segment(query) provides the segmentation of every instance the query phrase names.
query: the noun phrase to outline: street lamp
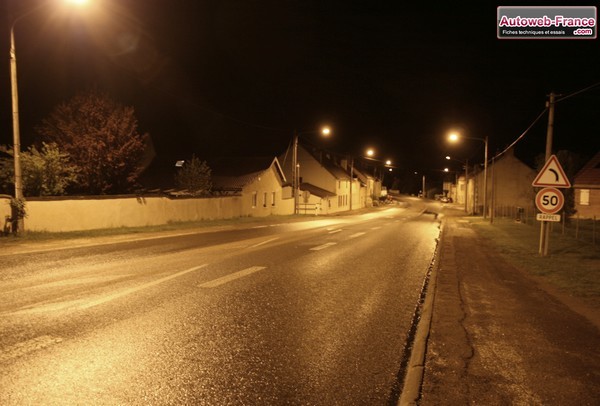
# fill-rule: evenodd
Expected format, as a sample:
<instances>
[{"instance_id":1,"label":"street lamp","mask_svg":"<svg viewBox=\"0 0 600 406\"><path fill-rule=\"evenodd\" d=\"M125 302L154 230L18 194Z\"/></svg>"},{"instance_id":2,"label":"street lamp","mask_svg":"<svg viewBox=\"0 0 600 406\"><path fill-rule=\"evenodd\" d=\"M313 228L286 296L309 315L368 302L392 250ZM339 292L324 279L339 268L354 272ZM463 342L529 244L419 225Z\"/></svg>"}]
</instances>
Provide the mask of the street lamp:
<instances>
[{"instance_id":1,"label":"street lamp","mask_svg":"<svg viewBox=\"0 0 600 406\"><path fill-rule=\"evenodd\" d=\"M447 139L451 142L457 142L461 138L472 139L480 141L485 144L484 161L484 185L483 190L484 188L483 199L483 219L487 218L487 179L488 157L488 137L483 138L469 137L455 133L450 133Z\"/></svg>"},{"instance_id":2,"label":"street lamp","mask_svg":"<svg viewBox=\"0 0 600 406\"><path fill-rule=\"evenodd\" d=\"M15 199L18 203L23 200L22 170L20 156L21 149L20 144L19 104L18 95L17 68L15 37L14 31L17 23L40 9L44 5L31 9L13 20L10 29L10 71L11 87L12 109L13 139L14 180ZM16 228L16 232L24 231L24 220L17 215ZM84 5L89 0L67 0L68 3L76 5ZM12 213L14 219L15 213Z\"/></svg>"},{"instance_id":3,"label":"street lamp","mask_svg":"<svg viewBox=\"0 0 600 406\"><path fill-rule=\"evenodd\" d=\"M303 135L319 133L320 132L322 136L327 137L331 134L331 128L327 126L323 126L320 130L299 132L294 129L293 143L292 164L293 168L292 169L293 175L292 186L294 198L294 214L299 214L299 192L300 168L298 160L298 147L299 137Z\"/></svg>"}]
</instances>

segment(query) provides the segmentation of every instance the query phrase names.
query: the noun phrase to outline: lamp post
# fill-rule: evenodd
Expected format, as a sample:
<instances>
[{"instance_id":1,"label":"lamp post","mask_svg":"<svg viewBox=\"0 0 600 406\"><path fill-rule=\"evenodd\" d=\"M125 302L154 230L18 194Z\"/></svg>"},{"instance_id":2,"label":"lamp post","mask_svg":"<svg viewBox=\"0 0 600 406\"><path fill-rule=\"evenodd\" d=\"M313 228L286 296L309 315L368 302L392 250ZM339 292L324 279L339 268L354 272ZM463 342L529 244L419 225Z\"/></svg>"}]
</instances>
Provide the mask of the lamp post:
<instances>
[{"instance_id":1,"label":"lamp post","mask_svg":"<svg viewBox=\"0 0 600 406\"><path fill-rule=\"evenodd\" d=\"M298 148L299 138L301 135L312 134L319 132L325 137L329 136L331 133L331 129L326 126L322 127L320 131L307 131L299 132L294 129L293 141L292 164L293 168L292 169L293 175L292 186L294 198L294 214L298 214L299 210L300 170L300 166L298 160Z\"/></svg>"},{"instance_id":2,"label":"lamp post","mask_svg":"<svg viewBox=\"0 0 600 406\"><path fill-rule=\"evenodd\" d=\"M484 188L483 199L483 218L486 219L487 217L487 180L488 158L488 137L483 138L469 137L453 133L447 138L452 142L457 142L461 138L472 139L477 140L483 142L485 146L484 157L484 183L483 190Z\"/></svg>"},{"instance_id":3,"label":"lamp post","mask_svg":"<svg viewBox=\"0 0 600 406\"><path fill-rule=\"evenodd\" d=\"M14 30L16 23L26 15L24 15L15 20L11 26L10 33L10 71L11 85L12 107L13 141L14 179L15 198L18 202L23 199L22 172L20 158L20 132L19 121L18 98L17 77L16 52ZM24 219L17 215L17 227L16 232L22 231L24 227Z\"/></svg>"},{"instance_id":4,"label":"lamp post","mask_svg":"<svg viewBox=\"0 0 600 406\"><path fill-rule=\"evenodd\" d=\"M10 29L10 78L11 88L12 110L13 142L14 178L15 199L18 202L23 200L23 194L22 171L20 155L21 150L20 141L19 104L18 92L17 69L16 49L15 40L15 26L22 20L42 8L44 4L31 9L13 20ZM24 230L24 220L17 215L16 228L15 232L19 232ZM67 2L77 6L83 6L89 0L68 0Z\"/></svg>"}]
</instances>

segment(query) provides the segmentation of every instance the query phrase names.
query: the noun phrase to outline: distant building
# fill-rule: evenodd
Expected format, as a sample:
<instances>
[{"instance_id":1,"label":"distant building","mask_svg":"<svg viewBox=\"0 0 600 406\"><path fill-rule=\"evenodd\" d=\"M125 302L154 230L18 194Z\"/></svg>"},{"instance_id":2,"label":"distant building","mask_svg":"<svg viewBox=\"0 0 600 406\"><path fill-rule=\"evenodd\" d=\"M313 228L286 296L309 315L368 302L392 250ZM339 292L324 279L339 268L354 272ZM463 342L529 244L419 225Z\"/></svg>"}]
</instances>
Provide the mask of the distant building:
<instances>
[{"instance_id":1,"label":"distant building","mask_svg":"<svg viewBox=\"0 0 600 406\"><path fill-rule=\"evenodd\" d=\"M532 183L537 173L514 155L512 147L499 157L488 163L488 184L487 197L488 215L494 210L501 213L519 207L533 211L535 195ZM467 199L470 213L483 213L484 173L483 168L478 168L473 174L469 173L469 182ZM459 188L459 196L464 193L464 189Z\"/></svg>"},{"instance_id":2,"label":"distant building","mask_svg":"<svg viewBox=\"0 0 600 406\"><path fill-rule=\"evenodd\" d=\"M300 181L299 214L327 214L350 210L350 175L344 168L337 164L334 157L330 154L324 151L313 149L298 145L298 160ZM294 174L292 166L292 151L289 150L279 158L284 172L287 179L292 179Z\"/></svg>"},{"instance_id":3,"label":"distant building","mask_svg":"<svg viewBox=\"0 0 600 406\"><path fill-rule=\"evenodd\" d=\"M575 194L575 203L576 215L583 218L600 218L600 151L575 175L573 187Z\"/></svg>"},{"instance_id":4,"label":"distant building","mask_svg":"<svg viewBox=\"0 0 600 406\"><path fill-rule=\"evenodd\" d=\"M230 195L242 197L242 216L248 216L259 217L271 215L287 215L293 213L293 199L291 195L291 188L285 176L277 158L269 157L254 157L250 158L220 158L208 163L212 171L213 194L224 196Z\"/></svg>"}]
</instances>

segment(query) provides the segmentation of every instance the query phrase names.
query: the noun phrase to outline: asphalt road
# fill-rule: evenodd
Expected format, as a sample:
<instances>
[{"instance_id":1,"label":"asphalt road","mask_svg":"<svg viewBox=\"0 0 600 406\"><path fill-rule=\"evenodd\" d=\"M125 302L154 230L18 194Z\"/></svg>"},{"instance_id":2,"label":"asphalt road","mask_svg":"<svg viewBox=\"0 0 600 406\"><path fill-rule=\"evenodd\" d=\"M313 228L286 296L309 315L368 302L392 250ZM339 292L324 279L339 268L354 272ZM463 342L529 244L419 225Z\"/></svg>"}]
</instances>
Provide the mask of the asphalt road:
<instances>
[{"instance_id":1,"label":"asphalt road","mask_svg":"<svg viewBox=\"0 0 600 406\"><path fill-rule=\"evenodd\" d=\"M420 291L435 249L439 228L434 216L421 213L421 207L391 207L371 213L298 222L123 241L1 256L0 270L0 404L204 404L208 405L267 404L392 404L406 338Z\"/></svg>"}]
</instances>

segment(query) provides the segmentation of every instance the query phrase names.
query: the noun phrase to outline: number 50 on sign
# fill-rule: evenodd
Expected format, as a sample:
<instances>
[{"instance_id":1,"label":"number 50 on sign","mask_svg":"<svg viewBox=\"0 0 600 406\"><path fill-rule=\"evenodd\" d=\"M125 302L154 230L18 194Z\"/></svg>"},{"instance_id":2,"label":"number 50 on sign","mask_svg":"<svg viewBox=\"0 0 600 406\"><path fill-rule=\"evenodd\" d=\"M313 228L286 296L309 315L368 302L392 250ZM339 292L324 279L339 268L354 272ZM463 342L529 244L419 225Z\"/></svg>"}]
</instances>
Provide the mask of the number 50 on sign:
<instances>
[{"instance_id":1,"label":"number 50 on sign","mask_svg":"<svg viewBox=\"0 0 600 406\"><path fill-rule=\"evenodd\" d=\"M562 193L559 189L553 188L544 188L537 193L535 201L537 208L543 213L550 214L554 214L558 212L563 208L564 202L564 197Z\"/></svg>"}]
</instances>

